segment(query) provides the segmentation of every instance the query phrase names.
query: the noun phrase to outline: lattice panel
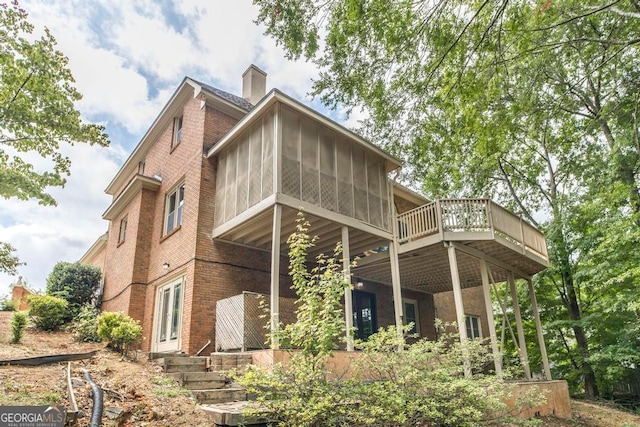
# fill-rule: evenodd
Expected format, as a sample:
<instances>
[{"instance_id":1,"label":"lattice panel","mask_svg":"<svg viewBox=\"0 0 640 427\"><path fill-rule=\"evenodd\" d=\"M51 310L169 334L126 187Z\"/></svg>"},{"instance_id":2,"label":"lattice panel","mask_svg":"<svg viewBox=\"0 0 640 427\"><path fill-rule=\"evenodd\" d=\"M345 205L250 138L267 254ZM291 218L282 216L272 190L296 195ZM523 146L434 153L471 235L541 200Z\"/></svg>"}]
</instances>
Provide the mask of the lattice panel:
<instances>
[{"instance_id":1,"label":"lattice panel","mask_svg":"<svg viewBox=\"0 0 640 427\"><path fill-rule=\"evenodd\" d=\"M320 188L321 206L326 209L333 211L337 211L336 182L336 177L324 174L320 174Z\"/></svg>"},{"instance_id":2,"label":"lattice panel","mask_svg":"<svg viewBox=\"0 0 640 427\"><path fill-rule=\"evenodd\" d=\"M236 215L240 213L245 211L247 207L247 197L248 193L247 182L247 174L245 169L245 172L241 174L239 173L237 184L237 188Z\"/></svg>"},{"instance_id":3,"label":"lattice panel","mask_svg":"<svg viewBox=\"0 0 640 427\"><path fill-rule=\"evenodd\" d=\"M390 228L389 219L389 213L388 200L387 198L383 198L382 213L382 227L387 230L391 229Z\"/></svg>"},{"instance_id":4,"label":"lattice panel","mask_svg":"<svg viewBox=\"0 0 640 427\"><path fill-rule=\"evenodd\" d=\"M282 175L282 179L283 193L296 198L300 200L300 171L299 162L284 158L283 157Z\"/></svg>"},{"instance_id":5,"label":"lattice panel","mask_svg":"<svg viewBox=\"0 0 640 427\"><path fill-rule=\"evenodd\" d=\"M263 164L262 179L262 197L265 198L273 193L273 164L272 157L268 156Z\"/></svg>"},{"instance_id":6,"label":"lattice panel","mask_svg":"<svg viewBox=\"0 0 640 427\"><path fill-rule=\"evenodd\" d=\"M369 209L370 223L381 228L383 224L381 208L381 201L379 197L369 194Z\"/></svg>"},{"instance_id":7,"label":"lattice panel","mask_svg":"<svg viewBox=\"0 0 640 427\"><path fill-rule=\"evenodd\" d=\"M226 154L221 154L218 159L218 165L216 181L216 190L214 214L214 222L216 226L221 225L224 221L224 207L225 195L226 161Z\"/></svg>"},{"instance_id":8,"label":"lattice panel","mask_svg":"<svg viewBox=\"0 0 640 427\"><path fill-rule=\"evenodd\" d=\"M302 200L311 203L315 205L319 205L319 189L318 174L317 170L304 170L307 168L303 168L302 173Z\"/></svg>"},{"instance_id":9,"label":"lattice panel","mask_svg":"<svg viewBox=\"0 0 640 427\"><path fill-rule=\"evenodd\" d=\"M361 190L357 188L354 188L354 197L355 217L360 220L367 221L368 223L368 210L367 193L365 190Z\"/></svg>"},{"instance_id":10,"label":"lattice panel","mask_svg":"<svg viewBox=\"0 0 640 427\"><path fill-rule=\"evenodd\" d=\"M343 182L339 181L338 188L338 209L339 213L350 216L353 216L353 210L352 189L351 185Z\"/></svg>"},{"instance_id":11,"label":"lattice panel","mask_svg":"<svg viewBox=\"0 0 640 427\"><path fill-rule=\"evenodd\" d=\"M249 193L249 206L252 206L258 203L261 199L262 187L261 170L258 168L257 170L253 170L253 168L250 172Z\"/></svg>"}]
</instances>

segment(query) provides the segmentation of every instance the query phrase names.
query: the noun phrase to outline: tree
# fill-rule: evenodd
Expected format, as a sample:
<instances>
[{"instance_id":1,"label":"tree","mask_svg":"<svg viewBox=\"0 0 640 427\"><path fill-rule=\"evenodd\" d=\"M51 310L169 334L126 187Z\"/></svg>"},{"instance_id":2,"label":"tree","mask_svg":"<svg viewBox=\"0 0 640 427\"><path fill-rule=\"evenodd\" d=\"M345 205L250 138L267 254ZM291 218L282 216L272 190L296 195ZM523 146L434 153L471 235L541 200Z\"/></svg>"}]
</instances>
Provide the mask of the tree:
<instances>
[{"instance_id":1,"label":"tree","mask_svg":"<svg viewBox=\"0 0 640 427\"><path fill-rule=\"evenodd\" d=\"M55 201L46 188L53 186L64 186L66 181L64 176L69 174L71 162L61 151L61 146L81 143L103 146L108 146L108 138L102 126L83 123L75 104L82 97L73 85L74 79L67 66L68 60L56 47L56 40L48 30L39 38L33 38L34 27L27 20L27 12L19 6L16 0L10 4L0 3L0 197L7 199L15 197L21 200L35 199L42 205L55 205ZM0 271L12 274L16 273L17 258L4 256L10 248L7 243L1 243ZM51 169L42 171L36 169L30 159L37 155L51 162Z\"/></svg>"},{"instance_id":2,"label":"tree","mask_svg":"<svg viewBox=\"0 0 640 427\"><path fill-rule=\"evenodd\" d=\"M503 378L483 373L493 359L486 342L477 339L462 343L451 334L442 333L438 341L418 340L413 345L406 345L394 326L382 328L364 341L355 342L359 351L348 372L332 371L327 363L345 337L345 324L342 300L344 293L351 291L351 286L345 278L340 261L341 244L337 244L332 257L318 255L314 267L308 269L308 253L316 240L308 235L309 224L300 213L296 230L289 238L289 270L297 296L296 321L272 332L289 353L289 362L276 364L270 368L250 366L246 373L235 378L255 396L260 409L248 405L247 415L268 417L271 424L286 426L424 426L467 426L494 425L508 417L510 411L503 401L511 389ZM539 404L542 396L536 392L517 400L514 414L524 405ZM475 371L472 379L465 376L466 365ZM407 334L413 325L404 327Z\"/></svg>"},{"instance_id":3,"label":"tree","mask_svg":"<svg viewBox=\"0 0 640 427\"><path fill-rule=\"evenodd\" d=\"M98 289L102 274L100 268L92 265L88 265L79 263L58 262L46 279L47 284L46 289L47 294L59 297L65 299L69 305L69 312L71 317L75 317L83 306L91 303Z\"/></svg>"},{"instance_id":4,"label":"tree","mask_svg":"<svg viewBox=\"0 0 640 427\"><path fill-rule=\"evenodd\" d=\"M429 197L460 195L493 195L546 231L553 266L537 279L537 286L555 290L555 298L545 302L562 305L556 324L576 377L583 378L584 392L591 397L598 395L593 348L602 351L595 332L601 320L591 315L598 308L584 304L593 287L605 287L613 301L624 301L625 295L612 284L616 282L610 273L587 276L582 272L601 270L604 260L596 255L609 242L584 224L595 223L604 228L638 227L640 207L640 139L638 122L640 58L639 54L640 2L615 0L597 4L574 0L537 2L497 0L448 0L437 2L362 0L313 1L258 0L259 20L291 57L313 60L322 71L313 91L331 106L364 107L370 115L360 131L410 164L408 178L415 179ZM616 188L617 199L606 197L608 188ZM633 256L624 258L624 266L633 267ZM586 270L585 261L601 263ZM603 216L615 221L600 221Z\"/></svg>"},{"instance_id":5,"label":"tree","mask_svg":"<svg viewBox=\"0 0 640 427\"><path fill-rule=\"evenodd\" d=\"M5 273L12 275L17 274L17 268L20 264L19 258L12 253L16 250L13 246L8 243L0 242L0 272Z\"/></svg>"}]
</instances>

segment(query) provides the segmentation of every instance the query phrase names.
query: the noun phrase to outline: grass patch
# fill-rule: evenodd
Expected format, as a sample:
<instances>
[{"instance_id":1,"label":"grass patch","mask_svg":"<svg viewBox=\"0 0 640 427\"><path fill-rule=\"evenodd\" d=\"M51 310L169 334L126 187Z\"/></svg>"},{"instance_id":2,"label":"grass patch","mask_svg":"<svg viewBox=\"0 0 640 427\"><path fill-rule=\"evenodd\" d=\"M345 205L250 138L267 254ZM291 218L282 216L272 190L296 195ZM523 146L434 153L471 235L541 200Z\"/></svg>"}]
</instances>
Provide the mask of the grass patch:
<instances>
[{"instance_id":1,"label":"grass patch","mask_svg":"<svg viewBox=\"0 0 640 427\"><path fill-rule=\"evenodd\" d=\"M31 387L26 385L22 385L19 387L6 383L3 385L4 393L0 397L0 405L23 406L39 406L59 404L63 402L63 398L58 391L47 390L41 391L35 390Z\"/></svg>"},{"instance_id":2,"label":"grass patch","mask_svg":"<svg viewBox=\"0 0 640 427\"><path fill-rule=\"evenodd\" d=\"M172 378L166 377L156 376L151 378L151 382L157 386L152 390L152 394L157 397L167 397L172 398L182 396L189 396L189 391L177 384L177 382Z\"/></svg>"}]
</instances>

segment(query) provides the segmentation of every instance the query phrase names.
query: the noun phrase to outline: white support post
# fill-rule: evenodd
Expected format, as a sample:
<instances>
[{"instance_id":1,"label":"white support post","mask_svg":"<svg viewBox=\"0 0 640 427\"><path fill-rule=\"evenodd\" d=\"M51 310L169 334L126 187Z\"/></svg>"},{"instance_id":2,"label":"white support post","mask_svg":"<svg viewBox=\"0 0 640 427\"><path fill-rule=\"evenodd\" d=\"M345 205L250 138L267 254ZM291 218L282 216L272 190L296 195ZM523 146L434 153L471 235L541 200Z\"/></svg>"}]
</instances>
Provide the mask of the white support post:
<instances>
[{"instance_id":1,"label":"white support post","mask_svg":"<svg viewBox=\"0 0 640 427\"><path fill-rule=\"evenodd\" d=\"M346 288L344 297L345 303L345 315L346 337L346 351L354 351L353 326L353 305L351 288ZM349 238L349 231L347 226L342 226L343 265L343 272L345 281L351 283Z\"/></svg>"},{"instance_id":2,"label":"white support post","mask_svg":"<svg viewBox=\"0 0 640 427\"><path fill-rule=\"evenodd\" d=\"M276 332L279 328L279 280L280 258L280 239L282 215L282 206L276 203L274 209L272 235L271 262L271 279L270 302L270 324L272 332ZM271 346L272 349L279 349L279 341L276 335L272 333Z\"/></svg>"},{"instance_id":3,"label":"white support post","mask_svg":"<svg viewBox=\"0 0 640 427\"><path fill-rule=\"evenodd\" d=\"M542 328L537 301L535 294L533 285L532 280L528 280L529 293L532 306L532 309L535 321L538 340L545 376L545 380L552 380L549 362Z\"/></svg>"},{"instance_id":4,"label":"white support post","mask_svg":"<svg viewBox=\"0 0 640 427\"><path fill-rule=\"evenodd\" d=\"M531 381L531 376L525 339L522 321L521 313L519 305L516 287L513 273L509 270L508 275L508 281L510 286L513 306L519 343L521 360L523 367L526 379Z\"/></svg>"},{"instance_id":5,"label":"white support post","mask_svg":"<svg viewBox=\"0 0 640 427\"><path fill-rule=\"evenodd\" d=\"M403 324L403 304L401 290L400 275L398 253L397 247L395 241L389 241L389 248L391 265L392 287L394 304L395 322L398 335L404 341ZM402 344L400 350L404 347Z\"/></svg>"},{"instance_id":6,"label":"white support post","mask_svg":"<svg viewBox=\"0 0 640 427\"><path fill-rule=\"evenodd\" d=\"M494 364L496 375L500 377L502 376L502 355L498 347L497 337L495 325L495 320L493 314L493 308L491 299L490 286L487 264L484 259L480 259L480 265L481 277L483 285L483 290L485 306L486 311L493 356L494 358Z\"/></svg>"},{"instance_id":7,"label":"white support post","mask_svg":"<svg viewBox=\"0 0 640 427\"><path fill-rule=\"evenodd\" d=\"M454 300L460 340L463 345L466 345L468 338L466 327L464 306L463 302L461 285L460 281L456 253L456 248L452 245L448 245L448 252L450 271L453 287ZM464 354L464 370L466 378L471 376L471 369L469 356Z\"/></svg>"}]
</instances>

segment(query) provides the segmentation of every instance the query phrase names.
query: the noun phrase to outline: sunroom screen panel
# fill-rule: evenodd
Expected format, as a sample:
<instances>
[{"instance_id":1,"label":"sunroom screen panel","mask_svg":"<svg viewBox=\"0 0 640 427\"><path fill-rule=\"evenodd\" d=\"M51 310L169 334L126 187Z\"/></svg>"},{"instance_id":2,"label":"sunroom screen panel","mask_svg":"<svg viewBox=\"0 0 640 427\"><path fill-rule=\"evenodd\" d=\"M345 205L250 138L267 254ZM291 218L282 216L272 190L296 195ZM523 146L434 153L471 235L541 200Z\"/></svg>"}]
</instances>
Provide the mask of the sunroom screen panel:
<instances>
[{"instance_id":1,"label":"sunroom screen panel","mask_svg":"<svg viewBox=\"0 0 640 427\"><path fill-rule=\"evenodd\" d=\"M369 222L368 208L367 179L366 174L367 170L366 165L366 157L363 149L354 145L352 148L352 164L353 172L354 194L354 203L355 217L360 220L367 222Z\"/></svg>"},{"instance_id":2,"label":"sunroom screen panel","mask_svg":"<svg viewBox=\"0 0 640 427\"><path fill-rule=\"evenodd\" d=\"M243 212L247 209L248 193L248 180L249 158L249 132L244 133L238 142L238 154L237 161L238 159L237 174L237 193L235 216Z\"/></svg>"},{"instance_id":3,"label":"sunroom screen panel","mask_svg":"<svg viewBox=\"0 0 640 427\"><path fill-rule=\"evenodd\" d=\"M300 185L301 181L300 170L300 123L299 116L290 109L283 106L281 109L282 119L282 192L297 199L300 199Z\"/></svg>"},{"instance_id":4,"label":"sunroom screen panel","mask_svg":"<svg viewBox=\"0 0 640 427\"><path fill-rule=\"evenodd\" d=\"M237 144L235 144L229 149L227 157L226 177L225 218L225 222L235 217L235 210L236 194L237 190L236 183L237 157Z\"/></svg>"},{"instance_id":5,"label":"sunroom screen panel","mask_svg":"<svg viewBox=\"0 0 640 427\"><path fill-rule=\"evenodd\" d=\"M319 206L320 202L319 185L318 148L318 138L317 125L309 119L301 119L301 150L302 168L301 175L302 181L301 190L302 200L313 204Z\"/></svg>"},{"instance_id":6,"label":"sunroom screen panel","mask_svg":"<svg viewBox=\"0 0 640 427\"><path fill-rule=\"evenodd\" d=\"M225 212L225 193L226 187L225 183L226 177L226 150L218 156L217 162L216 185L216 189L214 221L216 227L224 222Z\"/></svg>"},{"instance_id":7,"label":"sunroom screen panel","mask_svg":"<svg viewBox=\"0 0 640 427\"><path fill-rule=\"evenodd\" d=\"M262 159L262 195L261 199L264 199L273 193L273 145L274 119L275 115L272 109L266 113L263 119L263 127L262 136L263 140Z\"/></svg>"},{"instance_id":8,"label":"sunroom screen panel","mask_svg":"<svg viewBox=\"0 0 640 427\"><path fill-rule=\"evenodd\" d=\"M262 186L262 121L259 120L252 126L250 139L249 168L249 201L248 206L253 206L261 200Z\"/></svg>"},{"instance_id":9,"label":"sunroom screen panel","mask_svg":"<svg viewBox=\"0 0 640 427\"><path fill-rule=\"evenodd\" d=\"M369 215L370 223L381 228L383 223L382 212L381 186L380 165L380 161L371 155L367 155L367 180L368 188L369 210Z\"/></svg>"},{"instance_id":10,"label":"sunroom screen panel","mask_svg":"<svg viewBox=\"0 0 640 427\"><path fill-rule=\"evenodd\" d=\"M341 138L336 141L337 168L338 190L338 213L352 217L354 216L353 209L353 186L351 164L351 148L348 142Z\"/></svg>"},{"instance_id":11,"label":"sunroom screen panel","mask_svg":"<svg viewBox=\"0 0 640 427\"><path fill-rule=\"evenodd\" d=\"M337 212L337 184L336 171L335 136L332 132L321 128L319 138L320 160L320 203L321 207Z\"/></svg>"}]
</instances>

